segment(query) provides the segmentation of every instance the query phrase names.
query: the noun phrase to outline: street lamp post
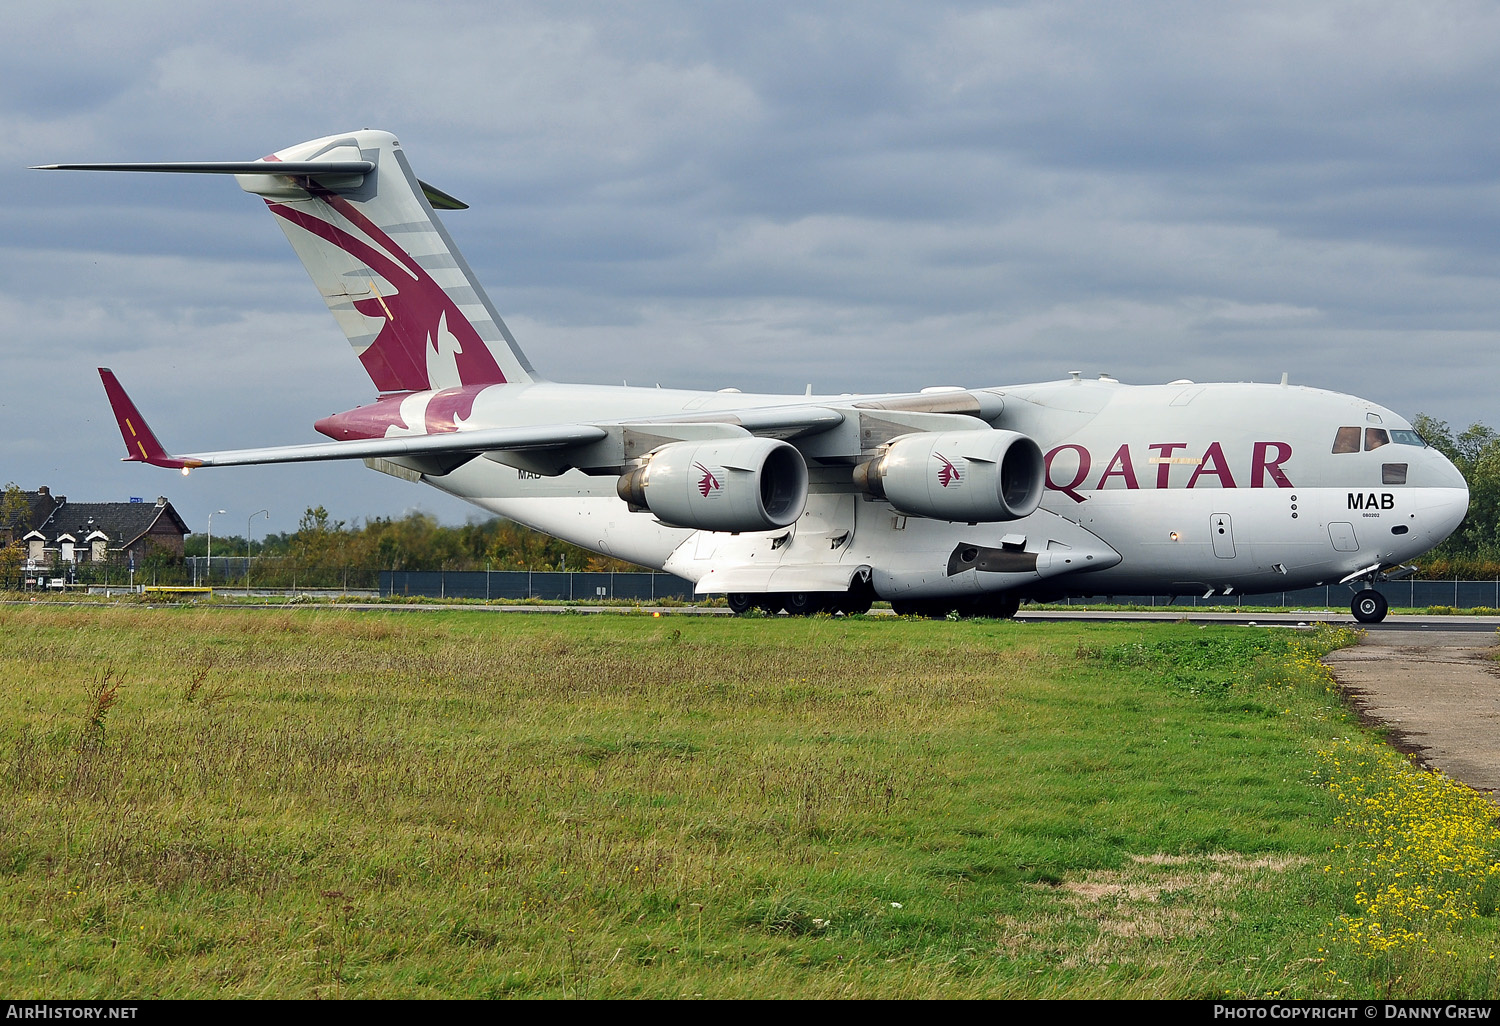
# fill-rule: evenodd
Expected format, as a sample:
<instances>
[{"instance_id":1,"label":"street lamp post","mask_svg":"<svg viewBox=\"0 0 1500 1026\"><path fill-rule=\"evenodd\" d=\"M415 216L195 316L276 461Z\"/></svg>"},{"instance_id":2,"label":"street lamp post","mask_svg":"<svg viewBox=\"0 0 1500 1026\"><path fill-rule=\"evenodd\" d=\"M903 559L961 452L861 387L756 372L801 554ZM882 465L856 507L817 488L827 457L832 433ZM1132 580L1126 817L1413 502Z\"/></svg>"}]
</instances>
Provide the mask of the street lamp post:
<instances>
[{"instance_id":1,"label":"street lamp post","mask_svg":"<svg viewBox=\"0 0 1500 1026\"><path fill-rule=\"evenodd\" d=\"M249 599L250 587L250 576L253 545L251 541L251 522L256 515L266 515L269 521L269 513L267 509L262 509L250 515L247 519L247 550L246 577L246 598Z\"/></svg>"},{"instance_id":2,"label":"street lamp post","mask_svg":"<svg viewBox=\"0 0 1500 1026\"><path fill-rule=\"evenodd\" d=\"M206 557L207 569L206 577L211 588L212 552L212 518L214 515L227 513L227 510L221 509L209 514L208 519L207 542L207 553Z\"/></svg>"}]
</instances>

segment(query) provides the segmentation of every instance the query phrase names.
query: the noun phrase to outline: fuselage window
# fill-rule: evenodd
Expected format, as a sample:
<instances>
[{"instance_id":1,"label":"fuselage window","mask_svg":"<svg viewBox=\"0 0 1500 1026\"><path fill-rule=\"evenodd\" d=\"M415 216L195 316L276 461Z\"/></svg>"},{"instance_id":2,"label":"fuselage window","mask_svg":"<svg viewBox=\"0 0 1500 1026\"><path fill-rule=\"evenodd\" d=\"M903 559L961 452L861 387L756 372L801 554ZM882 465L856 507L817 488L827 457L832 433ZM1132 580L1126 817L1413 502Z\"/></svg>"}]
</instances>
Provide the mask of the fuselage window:
<instances>
[{"instance_id":1,"label":"fuselage window","mask_svg":"<svg viewBox=\"0 0 1500 1026\"><path fill-rule=\"evenodd\" d=\"M1407 479L1408 463L1389 463L1382 466L1382 484L1387 485L1406 485Z\"/></svg>"},{"instance_id":2,"label":"fuselage window","mask_svg":"<svg viewBox=\"0 0 1500 1026\"><path fill-rule=\"evenodd\" d=\"M1360 427L1339 427L1332 450L1333 454L1356 452L1360 451Z\"/></svg>"},{"instance_id":3,"label":"fuselage window","mask_svg":"<svg viewBox=\"0 0 1500 1026\"><path fill-rule=\"evenodd\" d=\"M1382 428L1365 428L1365 451L1371 451L1389 443L1390 439L1386 430Z\"/></svg>"},{"instance_id":4,"label":"fuselage window","mask_svg":"<svg viewBox=\"0 0 1500 1026\"><path fill-rule=\"evenodd\" d=\"M1426 447L1426 443L1415 430L1392 429L1390 433L1392 442L1398 444Z\"/></svg>"}]
</instances>

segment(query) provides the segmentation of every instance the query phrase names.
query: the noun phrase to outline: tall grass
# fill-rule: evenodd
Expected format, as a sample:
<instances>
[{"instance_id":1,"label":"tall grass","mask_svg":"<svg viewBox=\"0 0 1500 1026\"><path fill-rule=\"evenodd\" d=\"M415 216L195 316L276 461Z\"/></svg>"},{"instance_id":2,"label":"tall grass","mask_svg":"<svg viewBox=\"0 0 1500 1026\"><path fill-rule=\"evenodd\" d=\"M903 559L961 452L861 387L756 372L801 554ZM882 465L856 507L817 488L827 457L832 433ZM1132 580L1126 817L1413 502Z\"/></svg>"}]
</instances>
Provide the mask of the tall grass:
<instances>
[{"instance_id":1,"label":"tall grass","mask_svg":"<svg viewBox=\"0 0 1500 1026\"><path fill-rule=\"evenodd\" d=\"M1322 681L1299 670L1290 633L1182 626L526 616L278 611L10 608L0 617L0 987L12 996L105 996L1186 996L1383 991L1389 981L1353 956L1332 975L1318 935L1353 902L1353 887L1323 867L1351 834L1317 772L1316 750L1358 729ZM1480 953L1494 938L1494 915L1472 918L1456 940L1462 980L1497 993Z\"/></svg>"}]
</instances>

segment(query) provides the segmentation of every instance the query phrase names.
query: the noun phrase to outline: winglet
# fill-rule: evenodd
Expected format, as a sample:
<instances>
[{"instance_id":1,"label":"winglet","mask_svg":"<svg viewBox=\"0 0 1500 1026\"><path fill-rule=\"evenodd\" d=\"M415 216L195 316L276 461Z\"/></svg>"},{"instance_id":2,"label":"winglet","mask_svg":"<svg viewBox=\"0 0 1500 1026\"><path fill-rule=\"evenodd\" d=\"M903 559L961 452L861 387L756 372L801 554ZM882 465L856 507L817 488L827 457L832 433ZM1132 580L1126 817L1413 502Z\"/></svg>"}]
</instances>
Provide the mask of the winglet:
<instances>
[{"instance_id":1,"label":"winglet","mask_svg":"<svg viewBox=\"0 0 1500 1026\"><path fill-rule=\"evenodd\" d=\"M99 367L100 376L126 446L128 454L123 461L143 462L160 467L185 470L203 465L200 461L179 459L167 453L124 390L111 370Z\"/></svg>"}]
</instances>

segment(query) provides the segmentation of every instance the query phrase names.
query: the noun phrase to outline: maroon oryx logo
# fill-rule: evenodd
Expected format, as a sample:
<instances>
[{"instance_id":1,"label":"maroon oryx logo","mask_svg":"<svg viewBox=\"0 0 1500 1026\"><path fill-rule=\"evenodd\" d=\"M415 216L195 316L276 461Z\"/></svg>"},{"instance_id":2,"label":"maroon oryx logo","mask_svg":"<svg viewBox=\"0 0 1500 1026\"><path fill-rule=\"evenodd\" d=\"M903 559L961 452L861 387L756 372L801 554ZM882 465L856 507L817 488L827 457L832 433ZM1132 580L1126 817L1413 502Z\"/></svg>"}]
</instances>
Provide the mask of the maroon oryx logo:
<instances>
[{"instance_id":1,"label":"maroon oryx logo","mask_svg":"<svg viewBox=\"0 0 1500 1026\"><path fill-rule=\"evenodd\" d=\"M395 291L383 293L370 286L374 296L351 300L354 309L381 324L376 338L358 357L380 392L423 391L433 388L428 371L428 360L441 354L446 344L454 349L453 359L460 385L502 383L507 380L483 340L457 304L415 258L399 247L382 229L344 197L318 192L314 194L364 235L362 239L303 206L293 207L281 202L266 201L273 214L340 249L387 281ZM449 400L459 421L471 415L473 395L459 394Z\"/></svg>"},{"instance_id":2,"label":"maroon oryx logo","mask_svg":"<svg viewBox=\"0 0 1500 1026\"><path fill-rule=\"evenodd\" d=\"M722 486L714 474L703 464L694 462L694 468L701 471L703 475L698 484L698 489L702 497L707 498L710 492L720 490Z\"/></svg>"},{"instance_id":3,"label":"maroon oryx logo","mask_svg":"<svg viewBox=\"0 0 1500 1026\"><path fill-rule=\"evenodd\" d=\"M938 479L943 488L947 488L951 483L961 482L961 474L952 462L940 454L933 453L941 465L938 470Z\"/></svg>"}]
</instances>

